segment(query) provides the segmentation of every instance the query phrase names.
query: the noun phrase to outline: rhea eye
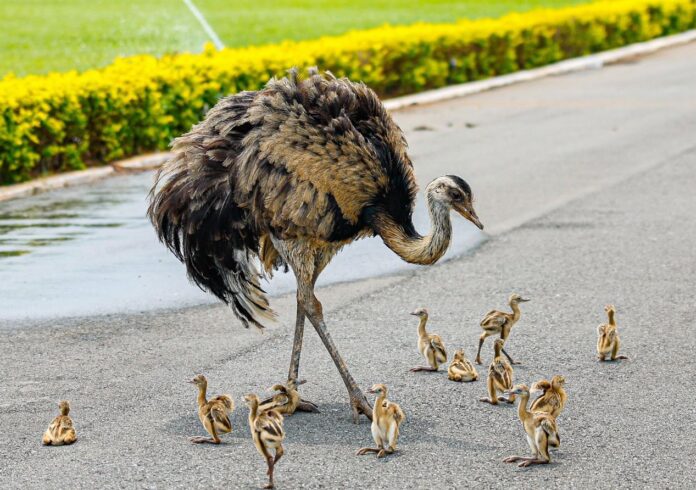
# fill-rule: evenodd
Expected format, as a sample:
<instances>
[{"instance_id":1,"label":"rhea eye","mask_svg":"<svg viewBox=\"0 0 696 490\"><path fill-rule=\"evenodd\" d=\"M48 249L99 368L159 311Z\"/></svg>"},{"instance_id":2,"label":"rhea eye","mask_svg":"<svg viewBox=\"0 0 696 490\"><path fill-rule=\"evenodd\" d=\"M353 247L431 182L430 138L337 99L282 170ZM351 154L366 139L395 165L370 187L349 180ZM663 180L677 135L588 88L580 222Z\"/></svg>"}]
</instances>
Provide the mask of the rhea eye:
<instances>
[{"instance_id":1,"label":"rhea eye","mask_svg":"<svg viewBox=\"0 0 696 490\"><path fill-rule=\"evenodd\" d=\"M450 191L450 195L453 199L457 199L457 200L462 198L462 194L458 191L454 190L455 191Z\"/></svg>"}]
</instances>

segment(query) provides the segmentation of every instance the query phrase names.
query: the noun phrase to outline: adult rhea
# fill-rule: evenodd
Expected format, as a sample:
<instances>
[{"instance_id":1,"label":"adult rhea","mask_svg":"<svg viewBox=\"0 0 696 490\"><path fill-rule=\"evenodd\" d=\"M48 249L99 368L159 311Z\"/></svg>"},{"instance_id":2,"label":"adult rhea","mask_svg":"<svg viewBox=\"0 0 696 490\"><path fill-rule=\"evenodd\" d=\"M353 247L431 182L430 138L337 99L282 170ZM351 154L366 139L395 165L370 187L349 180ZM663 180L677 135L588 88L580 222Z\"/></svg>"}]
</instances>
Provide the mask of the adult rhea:
<instances>
[{"instance_id":1,"label":"adult rhea","mask_svg":"<svg viewBox=\"0 0 696 490\"><path fill-rule=\"evenodd\" d=\"M190 279L228 304L247 328L250 323L262 329L262 322L275 316L259 283L258 259L269 276L277 268L290 266L297 280L297 318L288 379L297 380L305 317L311 322L334 361L348 389L355 422L361 412L371 419L372 409L353 378L329 334L314 287L319 275L339 249L357 239L378 234L390 249L409 263L433 264L447 251L451 235L450 213L451 208L482 229L474 209L471 188L462 178L450 175L435 179L425 189L433 230L422 237L411 223L417 187L404 136L374 92L363 84L314 72L302 81L293 70L287 78L271 80L263 90L242 92L222 99L196 127L173 142L173 158L164 165L151 192L148 214L161 240L186 266Z\"/></svg>"}]
</instances>

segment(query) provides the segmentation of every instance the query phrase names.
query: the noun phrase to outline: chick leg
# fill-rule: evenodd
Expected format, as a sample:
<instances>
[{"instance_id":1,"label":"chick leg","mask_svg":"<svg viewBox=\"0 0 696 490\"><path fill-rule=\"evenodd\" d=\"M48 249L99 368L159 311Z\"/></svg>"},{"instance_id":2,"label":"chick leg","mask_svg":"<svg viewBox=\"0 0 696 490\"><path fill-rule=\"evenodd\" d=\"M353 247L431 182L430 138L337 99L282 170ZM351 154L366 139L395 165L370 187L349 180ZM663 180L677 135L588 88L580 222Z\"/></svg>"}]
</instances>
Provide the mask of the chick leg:
<instances>
[{"instance_id":1,"label":"chick leg","mask_svg":"<svg viewBox=\"0 0 696 490\"><path fill-rule=\"evenodd\" d=\"M522 363L518 362L515 362L508 354L505 350L504 348L502 349L501 349L503 354L507 357L508 361L513 365L518 365Z\"/></svg>"},{"instance_id":2,"label":"chick leg","mask_svg":"<svg viewBox=\"0 0 696 490\"><path fill-rule=\"evenodd\" d=\"M363 447L356 452L356 455L363 455L373 453L378 453L382 450L379 448Z\"/></svg>"},{"instance_id":3,"label":"chick leg","mask_svg":"<svg viewBox=\"0 0 696 490\"><path fill-rule=\"evenodd\" d=\"M438 368L434 368L430 366L419 366L410 369L410 372L418 372L423 371L434 372L438 371Z\"/></svg>"},{"instance_id":4,"label":"chick leg","mask_svg":"<svg viewBox=\"0 0 696 490\"><path fill-rule=\"evenodd\" d=\"M274 470L274 461L273 457L269 454L267 458L267 465L268 467L267 474L269 478L268 483L263 487L266 489L270 489L274 488L273 476Z\"/></svg>"},{"instance_id":5,"label":"chick leg","mask_svg":"<svg viewBox=\"0 0 696 490\"><path fill-rule=\"evenodd\" d=\"M479 344L477 354L475 361L478 365L482 364L481 357L481 351L483 344L485 340L489 335L486 331L480 336L479 340Z\"/></svg>"},{"instance_id":6,"label":"chick leg","mask_svg":"<svg viewBox=\"0 0 696 490\"><path fill-rule=\"evenodd\" d=\"M481 398L480 401L483 402L488 403L492 405L498 405L498 399L495 387L491 376L489 374L487 381L487 385L489 396L488 398Z\"/></svg>"},{"instance_id":7,"label":"chick leg","mask_svg":"<svg viewBox=\"0 0 696 490\"><path fill-rule=\"evenodd\" d=\"M612 349L611 358L612 361L616 360L627 359L628 359L628 357L623 355L618 355L618 353L620 345L620 339L616 338Z\"/></svg>"},{"instance_id":8,"label":"chick leg","mask_svg":"<svg viewBox=\"0 0 696 490\"><path fill-rule=\"evenodd\" d=\"M205 430L213 437L207 438L209 437L193 437L189 438L190 442L197 444L206 443L216 444L220 444L221 441L218 436L217 431L214 424L210 423L205 425Z\"/></svg>"},{"instance_id":9,"label":"chick leg","mask_svg":"<svg viewBox=\"0 0 696 490\"><path fill-rule=\"evenodd\" d=\"M309 319L332 358L349 392L350 402L352 410L354 423L358 422L360 413L372 420L372 408L349 371L334 342L329 333L323 318L322 306L314 294L313 290L309 284L300 284L298 287L298 294L302 299L302 303Z\"/></svg>"}]
</instances>

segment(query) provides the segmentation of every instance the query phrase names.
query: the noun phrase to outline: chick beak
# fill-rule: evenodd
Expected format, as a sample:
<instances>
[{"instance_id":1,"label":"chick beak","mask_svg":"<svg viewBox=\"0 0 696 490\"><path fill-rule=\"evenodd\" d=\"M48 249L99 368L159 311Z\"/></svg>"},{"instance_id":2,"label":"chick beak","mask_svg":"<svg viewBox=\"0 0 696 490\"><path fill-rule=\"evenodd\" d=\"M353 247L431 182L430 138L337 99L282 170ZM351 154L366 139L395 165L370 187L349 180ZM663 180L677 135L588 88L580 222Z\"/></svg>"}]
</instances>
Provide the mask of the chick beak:
<instances>
[{"instance_id":1,"label":"chick beak","mask_svg":"<svg viewBox=\"0 0 696 490\"><path fill-rule=\"evenodd\" d=\"M531 301L529 299L521 298L520 297L519 302L527 302Z\"/></svg>"},{"instance_id":2,"label":"chick beak","mask_svg":"<svg viewBox=\"0 0 696 490\"><path fill-rule=\"evenodd\" d=\"M368 388L368 393L373 394L377 393L375 391L375 389L374 391L371 387L369 390Z\"/></svg>"},{"instance_id":3,"label":"chick beak","mask_svg":"<svg viewBox=\"0 0 696 490\"><path fill-rule=\"evenodd\" d=\"M419 316L419 313L415 312L411 312L410 315L417 316Z\"/></svg>"}]
</instances>

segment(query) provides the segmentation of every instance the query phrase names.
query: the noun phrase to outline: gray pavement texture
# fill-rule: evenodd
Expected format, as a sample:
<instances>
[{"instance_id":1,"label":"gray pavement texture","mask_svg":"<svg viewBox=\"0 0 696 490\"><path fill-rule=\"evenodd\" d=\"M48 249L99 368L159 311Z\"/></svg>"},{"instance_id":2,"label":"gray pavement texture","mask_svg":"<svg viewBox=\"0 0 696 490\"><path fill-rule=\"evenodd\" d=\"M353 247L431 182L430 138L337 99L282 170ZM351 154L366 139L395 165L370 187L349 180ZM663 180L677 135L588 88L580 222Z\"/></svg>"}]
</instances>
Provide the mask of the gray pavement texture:
<instances>
[{"instance_id":1,"label":"gray pavement texture","mask_svg":"<svg viewBox=\"0 0 696 490\"><path fill-rule=\"evenodd\" d=\"M276 470L277 488L571 487L684 488L693 486L696 430L693 388L695 336L692 330L696 240L696 44L605 69L549 79L396 114L411 143L418 173L423 180L452 170L468 179L477 194L479 215L491 231L490 240L466 256L414 272L321 289L328 326L361 387L383 381L407 415L397 454L382 460L353 454L371 441L369 422L352 425L344 386L316 334L308 327L302 359L303 396L320 404L321 414L299 414L286 420L286 454ZM171 487L254 488L265 482L265 468L250 439L241 395L262 390L286 376L292 339L293 298L281 297L274 302L282 320L263 334L242 329L222 305L11 326L0 332L1 372L0 486L17 488ZM502 307L513 290L531 298L509 340L509 352L524 363L515 369L515 381L528 383L558 373L566 375L569 403L558 421L563 443L551 465L526 469L502 463L504 457L529 451L514 407L490 407L477 401L485 392L485 380L463 385L447 381L445 372L409 374L408 369L421 362L416 351L416 321L407 312L422 305L431 311L430 329L442 336L451 353L458 346L474 357L481 317L491 308ZM231 393L237 402L232 433L219 448L189 445L187 436L203 434L196 417L194 389L184 381L199 371L209 376L211 391ZM596 325L604 320L603 305L615 303L627 362L601 364L595 361ZM43 448L38 441L60 398L71 399L79 441L72 447ZM484 361L490 360L492 344L486 343Z\"/></svg>"}]
</instances>

